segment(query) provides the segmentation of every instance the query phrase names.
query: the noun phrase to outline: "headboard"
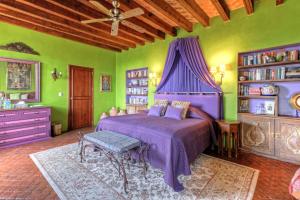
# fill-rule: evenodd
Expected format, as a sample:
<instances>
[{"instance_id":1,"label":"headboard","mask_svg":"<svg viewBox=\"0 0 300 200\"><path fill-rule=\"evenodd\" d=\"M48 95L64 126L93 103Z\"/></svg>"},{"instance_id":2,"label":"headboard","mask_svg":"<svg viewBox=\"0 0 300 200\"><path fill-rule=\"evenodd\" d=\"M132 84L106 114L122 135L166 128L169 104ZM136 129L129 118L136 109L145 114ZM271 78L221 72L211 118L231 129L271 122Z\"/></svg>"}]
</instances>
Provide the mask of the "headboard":
<instances>
[{"instance_id":1,"label":"headboard","mask_svg":"<svg viewBox=\"0 0 300 200\"><path fill-rule=\"evenodd\" d=\"M222 93L187 93L156 93L154 98L157 99L166 99L171 102L171 101L176 100L183 101L187 101L191 102L191 105L195 107L199 108L207 113L215 119L222 119L223 117L222 98L223 98Z\"/></svg>"}]
</instances>

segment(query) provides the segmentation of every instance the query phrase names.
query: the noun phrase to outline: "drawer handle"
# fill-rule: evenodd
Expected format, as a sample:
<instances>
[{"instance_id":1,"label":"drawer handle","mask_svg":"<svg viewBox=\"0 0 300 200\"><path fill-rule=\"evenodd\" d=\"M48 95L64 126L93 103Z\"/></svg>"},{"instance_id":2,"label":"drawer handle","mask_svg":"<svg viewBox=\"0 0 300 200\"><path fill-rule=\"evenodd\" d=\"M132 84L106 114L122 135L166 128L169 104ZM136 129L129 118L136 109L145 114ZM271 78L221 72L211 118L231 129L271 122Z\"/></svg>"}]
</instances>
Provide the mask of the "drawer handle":
<instances>
[{"instance_id":1,"label":"drawer handle","mask_svg":"<svg viewBox=\"0 0 300 200\"><path fill-rule=\"evenodd\" d=\"M40 114L40 112L24 112L25 115L36 114Z\"/></svg>"}]
</instances>

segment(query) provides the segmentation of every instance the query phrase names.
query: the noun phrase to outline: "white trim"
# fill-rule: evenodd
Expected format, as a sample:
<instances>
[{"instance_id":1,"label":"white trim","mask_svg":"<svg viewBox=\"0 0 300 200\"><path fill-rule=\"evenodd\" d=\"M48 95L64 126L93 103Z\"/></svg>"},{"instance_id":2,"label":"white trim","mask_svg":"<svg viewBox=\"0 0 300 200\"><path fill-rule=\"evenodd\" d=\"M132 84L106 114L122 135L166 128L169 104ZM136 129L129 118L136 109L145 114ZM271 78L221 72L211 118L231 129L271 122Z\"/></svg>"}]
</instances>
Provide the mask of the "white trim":
<instances>
[{"instance_id":1,"label":"white trim","mask_svg":"<svg viewBox=\"0 0 300 200\"><path fill-rule=\"evenodd\" d=\"M56 193L60 199L61 200L69 200L66 197L53 180L40 163L37 158L35 158L34 154L31 154L29 155L30 157L38 168L44 177L48 182L53 189Z\"/></svg>"},{"instance_id":2,"label":"white trim","mask_svg":"<svg viewBox=\"0 0 300 200\"><path fill-rule=\"evenodd\" d=\"M249 189L248 194L247 200L252 200L255 192L256 187L259 174L260 173L259 170L256 170L254 173L251 184Z\"/></svg>"}]
</instances>

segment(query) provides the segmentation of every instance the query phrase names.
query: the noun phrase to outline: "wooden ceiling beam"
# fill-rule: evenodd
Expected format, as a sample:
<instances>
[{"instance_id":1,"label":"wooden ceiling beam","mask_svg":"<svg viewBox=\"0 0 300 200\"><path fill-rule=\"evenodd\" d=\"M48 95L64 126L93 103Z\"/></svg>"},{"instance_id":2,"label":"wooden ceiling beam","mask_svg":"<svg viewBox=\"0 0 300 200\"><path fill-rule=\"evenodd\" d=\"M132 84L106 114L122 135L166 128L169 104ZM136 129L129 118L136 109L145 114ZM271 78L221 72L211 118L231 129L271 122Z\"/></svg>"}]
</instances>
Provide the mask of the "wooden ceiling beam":
<instances>
[{"instance_id":1,"label":"wooden ceiling beam","mask_svg":"<svg viewBox=\"0 0 300 200\"><path fill-rule=\"evenodd\" d=\"M62 38L67 39L78 42L90 45L95 47L102 48L118 52L122 52L121 51L120 49L111 47L104 44L100 44L98 43L92 42L89 40L83 39L79 37L60 32L56 30L51 29L40 26L34 25L34 24L23 21L17 20L13 18L6 16L1 15L1 12L0 14L0 21L6 23L18 26L29 29L39 32L44 33L49 35L50 34L54 36Z\"/></svg>"},{"instance_id":2,"label":"wooden ceiling beam","mask_svg":"<svg viewBox=\"0 0 300 200\"><path fill-rule=\"evenodd\" d=\"M193 0L177 0L178 3L186 10L200 23L205 27L209 26L209 17L207 15L197 3Z\"/></svg>"},{"instance_id":3,"label":"wooden ceiling beam","mask_svg":"<svg viewBox=\"0 0 300 200\"><path fill-rule=\"evenodd\" d=\"M175 9L170 5L166 2L161 0L135 0L139 5L152 12L159 17L168 21L184 29L189 32L191 32L193 29L193 24L189 21L183 16Z\"/></svg>"},{"instance_id":4,"label":"wooden ceiling beam","mask_svg":"<svg viewBox=\"0 0 300 200\"><path fill-rule=\"evenodd\" d=\"M176 36L177 34L177 30L168 24L162 21L161 19L154 15L150 12L145 9L144 10L144 15L140 16L137 17L137 18L155 28L172 36ZM120 4L120 8L125 11L139 7L140 7L137 3L133 1L123 0L119 0ZM111 0L107 0L105 1L109 1Z\"/></svg>"},{"instance_id":5,"label":"wooden ceiling beam","mask_svg":"<svg viewBox=\"0 0 300 200\"><path fill-rule=\"evenodd\" d=\"M41 19L62 25L66 27L74 28L74 29L91 35L97 37L102 40L112 42L118 44L125 45L133 48L137 45L134 41L128 40L124 37L117 38L110 35L110 28L106 27L102 27L102 29L97 29L93 27L80 23L80 19L81 19L79 15L71 15L74 13L69 12L62 8L56 7L49 3L42 0L18 0L13 3L7 3L7 0L3 0L4 4L13 7L13 6L17 9L22 11L22 12L34 17L37 17Z\"/></svg>"},{"instance_id":6,"label":"wooden ceiling beam","mask_svg":"<svg viewBox=\"0 0 300 200\"><path fill-rule=\"evenodd\" d=\"M150 35L155 38L161 39L165 39L165 33L159 30L154 28L146 23L134 17L130 18L125 20L128 21L133 24L144 29L146 34ZM94 11L100 12L99 10L95 8L92 4L85 0L77 0L80 2L94 9L96 10ZM101 4L109 10L113 8L112 4L106 1L101 1ZM123 11L121 7L120 9L122 11ZM130 27L129 27L127 28L132 28Z\"/></svg>"},{"instance_id":7,"label":"wooden ceiling beam","mask_svg":"<svg viewBox=\"0 0 300 200\"><path fill-rule=\"evenodd\" d=\"M75 13L85 17L88 19L103 18L107 17L107 16L87 6L76 0L45 0L53 4ZM131 37L138 39L139 41L146 42L154 42L154 38L151 36L147 34L138 32L123 25L119 25L119 37L121 33ZM102 22L104 23L100 23L90 24L91 26L96 24L100 25L102 24L106 26L107 27L111 28L111 22Z\"/></svg>"},{"instance_id":8,"label":"wooden ceiling beam","mask_svg":"<svg viewBox=\"0 0 300 200\"><path fill-rule=\"evenodd\" d=\"M254 4L253 0L243 0L243 3L247 12L248 15L252 14L254 11Z\"/></svg>"},{"instance_id":9,"label":"wooden ceiling beam","mask_svg":"<svg viewBox=\"0 0 300 200\"><path fill-rule=\"evenodd\" d=\"M212 3L224 21L229 21L230 19L230 11L224 0L211 0Z\"/></svg>"},{"instance_id":10,"label":"wooden ceiling beam","mask_svg":"<svg viewBox=\"0 0 300 200\"><path fill-rule=\"evenodd\" d=\"M113 41L113 37L106 33L107 34L95 34L95 30L94 32L90 32L84 27L75 23L60 18L53 15L48 15L48 14L44 12L20 3L15 1L5 0L1 0L0 3L2 7L18 12L24 14L33 18L37 18L41 20L63 26L63 27L73 29L73 31L80 32L83 34L87 34L91 36L92 37L97 37L99 41L106 42L109 44L113 44L119 46L124 45L122 46L130 47L128 46L133 47L136 45L133 43L128 43L127 41L119 40L118 41L114 40Z\"/></svg>"},{"instance_id":11,"label":"wooden ceiling beam","mask_svg":"<svg viewBox=\"0 0 300 200\"><path fill-rule=\"evenodd\" d=\"M283 4L284 2L284 0L276 0L276 4L277 6Z\"/></svg>"},{"instance_id":12,"label":"wooden ceiling beam","mask_svg":"<svg viewBox=\"0 0 300 200\"><path fill-rule=\"evenodd\" d=\"M123 46L119 44L113 43L107 41L99 40L99 38L82 33L70 28L61 26L47 21L41 20L41 19L26 15L27 14L20 13L14 10L8 9L0 5L0 11L1 15L13 18L17 20L26 22L41 27L52 29L57 31L63 33L75 36L82 39L88 40L95 43L96 44L104 44L104 42L106 46L110 46L110 47L124 50L128 50L128 46Z\"/></svg>"}]
</instances>

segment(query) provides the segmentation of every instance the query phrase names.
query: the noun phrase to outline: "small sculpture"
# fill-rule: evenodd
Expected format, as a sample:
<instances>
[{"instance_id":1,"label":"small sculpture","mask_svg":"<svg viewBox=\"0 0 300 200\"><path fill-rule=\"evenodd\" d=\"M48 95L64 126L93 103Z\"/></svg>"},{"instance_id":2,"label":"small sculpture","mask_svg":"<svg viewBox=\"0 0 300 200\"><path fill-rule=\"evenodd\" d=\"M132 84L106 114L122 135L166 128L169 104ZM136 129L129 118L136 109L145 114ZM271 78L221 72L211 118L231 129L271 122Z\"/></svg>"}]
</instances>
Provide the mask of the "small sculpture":
<instances>
[{"instance_id":1,"label":"small sculpture","mask_svg":"<svg viewBox=\"0 0 300 200\"><path fill-rule=\"evenodd\" d=\"M117 114L117 109L114 107L113 106L109 113L111 117L112 116L117 116L118 112Z\"/></svg>"}]
</instances>

